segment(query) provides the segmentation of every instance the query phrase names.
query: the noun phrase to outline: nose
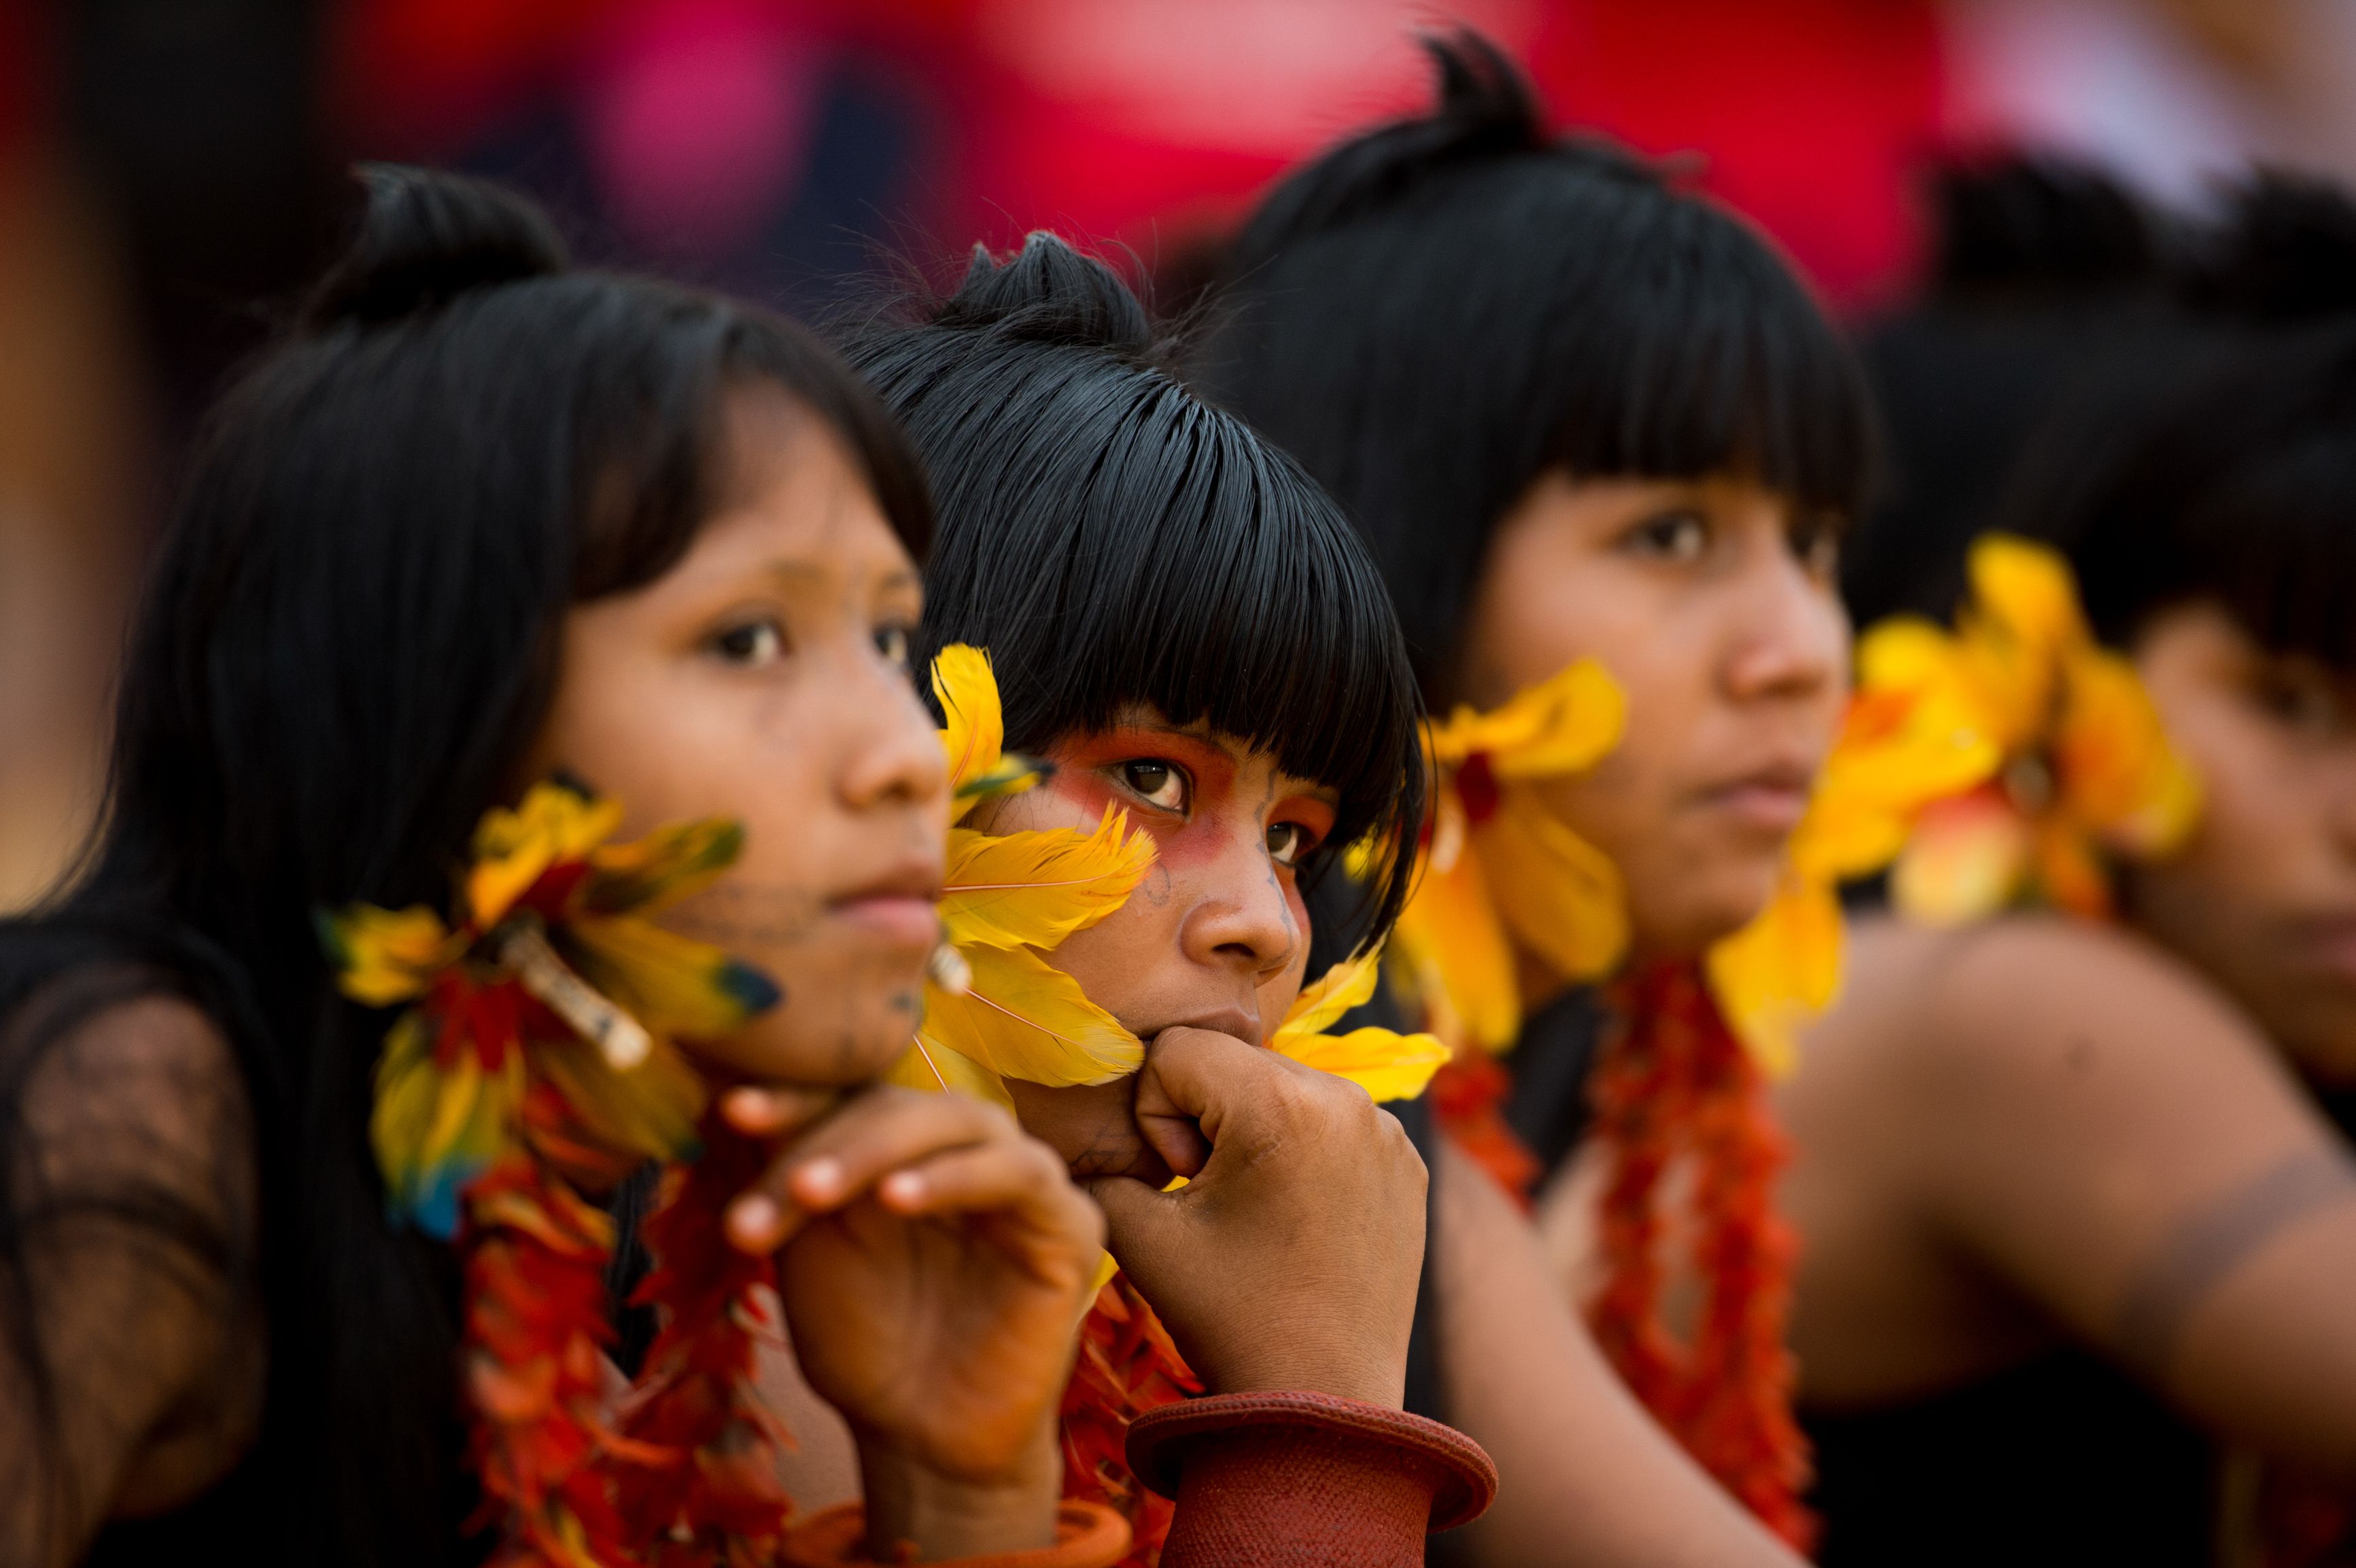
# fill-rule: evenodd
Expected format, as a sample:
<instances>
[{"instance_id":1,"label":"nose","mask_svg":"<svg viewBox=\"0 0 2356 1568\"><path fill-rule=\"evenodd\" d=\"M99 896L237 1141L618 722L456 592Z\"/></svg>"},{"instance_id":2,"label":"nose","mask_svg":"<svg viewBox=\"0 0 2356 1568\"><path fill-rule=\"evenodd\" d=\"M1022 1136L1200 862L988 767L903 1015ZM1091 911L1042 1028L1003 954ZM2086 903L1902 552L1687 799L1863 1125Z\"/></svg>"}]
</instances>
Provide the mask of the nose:
<instances>
[{"instance_id":1,"label":"nose","mask_svg":"<svg viewBox=\"0 0 2356 1568\"><path fill-rule=\"evenodd\" d=\"M1836 593L1793 556L1777 527L1772 549L1759 550L1746 567L1737 589L1741 606L1731 621L1732 635L1720 670L1727 695L1738 701L1810 700L1844 692L1850 636L1847 619Z\"/></svg>"},{"instance_id":2,"label":"nose","mask_svg":"<svg viewBox=\"0 0 2356 1568\"><path fill-rule=\"evenodd\" d=\"M1222 836L1218 852L1204 864L1191 889L1181 890L1193 895L1181 938L1185 955L1195 964L1235 971L1255 985L1286 968L1304 939L1280 876L1266 849L1264 834L1256 822Z\"/></svg>"},{"instance_id":3,"label":"nose","mask_svg":"<svg viewBox=\"0 0 2356 1568\"><path fill-rule=\"evenodd\" d=\"M859 692L851 706L856 716L848 763L839 776L839 790L845 805L855 811L892 805L924 807L947 805L947 763L936 729L905 677L880 668L872 692Z\"/></svg>"}]
</instances>

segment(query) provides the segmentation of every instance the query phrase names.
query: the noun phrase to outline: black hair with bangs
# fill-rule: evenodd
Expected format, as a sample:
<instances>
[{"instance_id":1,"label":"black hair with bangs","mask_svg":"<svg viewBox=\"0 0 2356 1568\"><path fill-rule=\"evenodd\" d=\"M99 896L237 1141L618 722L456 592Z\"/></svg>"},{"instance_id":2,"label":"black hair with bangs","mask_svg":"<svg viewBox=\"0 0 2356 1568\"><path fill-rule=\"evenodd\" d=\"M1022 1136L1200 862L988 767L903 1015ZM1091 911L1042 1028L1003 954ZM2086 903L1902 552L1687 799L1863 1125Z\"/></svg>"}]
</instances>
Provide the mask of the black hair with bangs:
<instances>
[{"instance_id":1,"label":"black hair with bangs","mask_svg":"<svg viewBox=\"0 0 2356 1568\"><path fill-rule=\"evenodd\" d=\"M2003 527L2051 539L2071 556L2095 634L2126 647L2155 613L2194 601L2219 604L2257 643L2273 653L2308 655L2343 673L2356 672L2356 203L2335 187L2263 172L2242 184L2221 220L2188 240L2172 285L2180 309L2142 331L2134 355L2066 400L2024 455L1998 517Z\"/></svg>"},{"instance_id":2,"label":"black hair with bangs","mask_svg":"<svg viewBox=\"0 0 2356 1568\"><path fill-rule=\"evenodd\" d=\"M1422 786L1416 688L1386 588L1341 513L1295 462L1160 367L1146 312L1110 269L1046 233L1032 234L1018 255L1001 263L980 250L956 294L918 311L916 324L873 325L851 335L845 352L902 422L928 465L939 513L918 650L925 662L952 642L987 647L998 674L1010 746L1037 749L1066 734L1107 727L1127 703L1150 704L1178 724L1200 720L1273 753L1287 772L1333 787L1341 797L1334 830L1308 865L1320 874L1342 848L1370 833L1391 851L1353 934L1361 941L1386 931L1404 900L1411 857L1398 851L1420 819Z\"/></svg>"},{"instance_id":3,"label":"black hair with bangs","mask_svg":"<svg viewBox=\"0 0 2356 1568\"><path fill-rule=\"evenodd\" d=\"M2126 646L2152 614L2175 605L2203 601L2218 603L2258 643L2274 653L2308 655L2344 673L2356 673L2356 316L2296 332L2263 332L2210 354L2208 367L2125 436L2101 444L2066 420L2044 433L2041 458L2026 464L2007 516L2011 528L2049 538L2071 557L2095 635L2113 645Z\"/></svg>"},{"instance_id":4,"label":"black hair with bangs","mask_svg":"<svg viewBox=\"0 0 2356 1568\"><path fill-rule=\"evenodd\" d=\"M1845 523L1864 503L1872 443L1867 392L1851 352L1790 268L1749 225L1624 150L1599 142L1551 140L1526 82L1493 44L1468 32L1426 42L1440 74L1437 108L1347 142L1280 184L1233 246L1197 362L1202 385L1284 446L1343 503L1371 548L1392 592L1428 700L1446 701L1462 619L1494 527L1542 474L1677 478L1740 474Z\"/></svg>"}]
</instances>

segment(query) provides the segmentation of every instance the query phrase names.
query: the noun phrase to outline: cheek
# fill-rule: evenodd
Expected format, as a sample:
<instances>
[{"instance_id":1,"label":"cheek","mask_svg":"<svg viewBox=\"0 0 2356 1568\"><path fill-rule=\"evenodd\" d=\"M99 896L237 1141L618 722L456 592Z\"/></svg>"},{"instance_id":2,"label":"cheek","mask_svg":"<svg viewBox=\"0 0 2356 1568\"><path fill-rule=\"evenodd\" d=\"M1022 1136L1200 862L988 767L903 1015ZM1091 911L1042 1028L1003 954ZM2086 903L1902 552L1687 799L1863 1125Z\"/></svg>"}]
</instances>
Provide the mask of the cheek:
<instances>
[{"instance_id":1,"label":"cheek","mask_svg":"<svg viewBox=\"0 0 2356 1568\"><path fill-rule=\"evenodd\" d=\"M1168 869L1158 862L1146 875L1126 903L1098 923L1071 934L1044 956L1051 965L1074 977L1092 1001L1120 1018L1135 1017L1154 995L1156 984L1173 955L1178 952L1177 928L1182 913Z\"/></svg>"}]
</instances>

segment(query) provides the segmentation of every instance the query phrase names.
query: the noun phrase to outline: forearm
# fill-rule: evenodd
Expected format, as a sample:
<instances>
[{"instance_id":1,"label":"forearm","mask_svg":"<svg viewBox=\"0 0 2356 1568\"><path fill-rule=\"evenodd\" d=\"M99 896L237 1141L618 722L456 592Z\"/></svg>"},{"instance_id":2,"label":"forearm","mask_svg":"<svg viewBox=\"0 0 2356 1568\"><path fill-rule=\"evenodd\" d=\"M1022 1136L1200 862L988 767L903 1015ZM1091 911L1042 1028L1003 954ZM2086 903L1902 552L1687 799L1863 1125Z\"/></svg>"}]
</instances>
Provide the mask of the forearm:
<instances>
[{"instance_id":1,"label":"forearm","mask_svg":"<svg viewBox=\"0 0 2356 1568\"><path fill-rule=\"evenodd\" d=\"M1482 1172L1452 1149L1442 1147L1436 1235L1441 1376L1451 1422L1486 1448L1501 1475L1498 1502L1463 1538L1474 1559L1488 1563L1641 1563L1654 1568L1797 1568L1800 1562L1689 1460L1624 1389L1566 1303L1540 1257L1534 1234Z\"/></svg>"}]
</instances>

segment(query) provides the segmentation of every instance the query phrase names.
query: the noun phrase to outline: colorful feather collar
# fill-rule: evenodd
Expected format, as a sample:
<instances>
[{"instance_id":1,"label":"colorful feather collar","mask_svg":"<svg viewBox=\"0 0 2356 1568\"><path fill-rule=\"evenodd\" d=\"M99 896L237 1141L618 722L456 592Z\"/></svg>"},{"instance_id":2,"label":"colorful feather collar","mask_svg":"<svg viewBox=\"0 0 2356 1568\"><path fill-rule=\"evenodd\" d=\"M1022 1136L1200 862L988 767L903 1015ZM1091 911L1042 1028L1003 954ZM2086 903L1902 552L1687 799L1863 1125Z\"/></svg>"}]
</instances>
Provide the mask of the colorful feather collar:
<instances>
[{"instance_id":1,"label":"colorful feather collar","mask_svg":"<svg viewBox=\"0 0 2356 1568\"><path fill-rule=\"evenodd\" d=\"M573 785L549 783L482 819L449 924L424 905L391 912L359 903L321 917L322 938L344 994L370 1008L411 1003L391 1027L379 1064L371 1133L391 1220L455 1242L465 1259L463 1379L486 1524L500 1531L498 1563L566 1568L766 1560L787 1514L771 1452L784 1435L750 1390L755 1335L765 1321L773 1266L726 1245L721 1207L757 1172L761 1151L706 1112L708 1087L677 1042L732 1034L776 999L775 987L746 964L654 925L648 916L712 881L740 853L741 829L719 820L674 825L630 845L607 845L622 811ZM651 1159L665 1166L659 1202L645 1231L654 1266L637 1297L659 1307L663 1325L636 1386L616 1412L602 1351L613 1342L604 1277L614 1243L612 1221L588 1198Z\"/></svg>"}]
</instances>

